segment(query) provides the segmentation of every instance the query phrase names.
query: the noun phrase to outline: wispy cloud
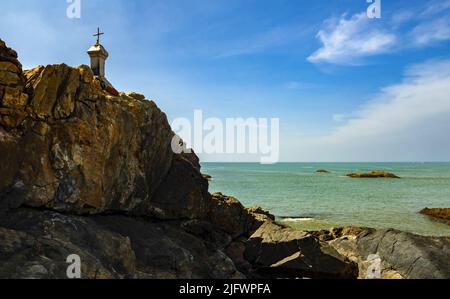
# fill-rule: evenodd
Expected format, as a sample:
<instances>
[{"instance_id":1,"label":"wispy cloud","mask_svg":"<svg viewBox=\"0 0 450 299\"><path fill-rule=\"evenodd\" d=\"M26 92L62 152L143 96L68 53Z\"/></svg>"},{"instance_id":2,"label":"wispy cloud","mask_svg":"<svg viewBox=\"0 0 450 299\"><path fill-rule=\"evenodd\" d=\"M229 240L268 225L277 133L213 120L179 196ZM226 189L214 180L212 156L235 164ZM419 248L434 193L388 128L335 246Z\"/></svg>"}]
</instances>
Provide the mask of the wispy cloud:
<instances>
[{"instance_id":1,"label":"wispy cloud","mask_svg":"<svg viewBox=\"0 0 450 299\"><path fill-rule=\"evenodd\" d=\"M415 27L412 32L413 40L414 44L421 46L426 46L436 42L450 40L450 20L449 15L429 22L425 22Z\"/></svg>"},{"instance_id":2,"label":"wispy cloud","mask_svg":"<svg viewBox=\"0 0 450 299\"><path fill-rule=\"evenodd\" d=\"M379 20L368 19L366 12L355 14L350 17L343 15L340 19L332 18L325 21L323 27L316 35L322 46L307 58L312 63L324 63L346 65L360 65L367 57L396 52L412 48L433 46L437 43L450 40L450 0L443 1L431 1L419 6L397 11Z\"/></svg>"},{"instance_id":3,"label":"wispy cloud","mask_svg":"<svg viewBox=\"0 0 450 299\"><path fill-rule=\"evenodd\" d=\"M344 16L339 20L330 19L326 21L326 28L319 31L317 37L323 46L310 56L308 58L309 61L315 63L320 62L324 62L340 64L351 64L357 62L357 60L368 56L389 52L396 42L397 38L395 34L386 31L379 28L375 27L365 13L360 13L348 18Z\"/></svg>"},{"instance_id":4,"label":"wispy cloud","mask_svg":"<svg viewBox=\"0 0 450 299\"><path fill-rule=\"evenodd\" d=\"M431 3L427 3L427 7L424 9L420 15L423 16L428 16L437 14L449 9L450 9L450 0L434 0L436 1L431 1Z\"/></svg>"},{"instance_id":5,"label":"wispy cloud","mask_svg":"<svg viewBox=\"0 0 450 299\"><path fill-rule=\"evenodd\" d=\"M345 123L335 128L331 134L305 141L301 147L306 151L302 154L306 157L311 156L311 160L320 160L327 156L329 160L366 161L371 160L386 161L399 160L397 161L426 159L430 160L450 160L450 139L447 131L450 127L450 64L450 60L435 60L410 67L405 73L404 81L396 85L389 86L383 89L380 94L356 112L347 120L343 117L337 117L339 121L345 121ZM430 153L434 153L434 157L430 157Z\"/></svg>"}]
</instances>

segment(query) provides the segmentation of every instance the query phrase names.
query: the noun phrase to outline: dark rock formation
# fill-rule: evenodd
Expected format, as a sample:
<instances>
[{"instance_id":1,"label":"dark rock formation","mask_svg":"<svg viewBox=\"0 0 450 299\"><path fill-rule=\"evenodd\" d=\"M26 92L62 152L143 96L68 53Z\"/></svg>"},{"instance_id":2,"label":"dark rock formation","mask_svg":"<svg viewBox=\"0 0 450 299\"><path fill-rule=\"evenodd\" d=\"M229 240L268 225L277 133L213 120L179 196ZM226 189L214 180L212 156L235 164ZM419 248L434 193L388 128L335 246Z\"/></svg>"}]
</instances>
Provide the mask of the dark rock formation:
<instances>
[{"instance_id":1,"label":"dark rock formation","mask_svg":"<svg viewBox=\"0 0 450 299\"><path fill-rule=\"evenodd\" d=\"M380 171L371 171L373 172L365 173L357 173L347 174L348 177L355 178L391 178L400 179L400 177L394 174L388 172Z\"/></svg>"},{"instance_id":2,"label":"dark rock formation","mask_svg":"<svg viewBox=\"0 0 450 299\"><path fill-rule=\"evenodd\" d=\"M238 278L243 276L238 273L232 261L220 250L230 242L229 237L210 228L205 224L196 224L204 230L201 237L192 233L194 224L182 221L158 223L124 216L95 216L87 217L63 215L56 212L22 209L8 212L0 217L0 278L66 278L67 262L66 257L75 253L81 257L82 277L87 279L106 278L171 278ZM208 233L212 234L209 238L205 237Z\"/></svg>"}]
</instances>

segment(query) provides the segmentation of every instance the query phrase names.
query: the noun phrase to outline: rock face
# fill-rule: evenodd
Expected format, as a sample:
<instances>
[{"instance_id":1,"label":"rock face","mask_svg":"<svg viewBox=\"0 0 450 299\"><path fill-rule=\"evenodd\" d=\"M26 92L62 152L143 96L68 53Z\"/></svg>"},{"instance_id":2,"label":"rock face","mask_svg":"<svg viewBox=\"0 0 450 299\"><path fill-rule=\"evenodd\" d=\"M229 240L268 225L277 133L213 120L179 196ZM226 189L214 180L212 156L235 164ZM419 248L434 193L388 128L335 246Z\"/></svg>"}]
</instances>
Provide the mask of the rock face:
<instances>
[{"instance_id":1,"label":"rock face","mask_svg":"<svg viewBox=\"0 0 450 299\"><path fill-rule=\"evenodd\" d=\"M365 228L347 228L345 229L337 229L333 232L320 233L322 236L326 236L327 243L334 248L342 255L348 258L359 265L360 278L368 278L369 274L369 270L374 263L368 257L375 255L379 257L381 263L380 268L381 274L381 278L390 279L448 279L450 276L450 237L427 237L394 230L377 230Z\"/></svg>"},{"instance_id":2,"label":"rock face","mask_svg":"<svg viewBox=\"0 0 450 299\"><path fill-rule=\"evenodd\" d=\"M0 39L0 125L12 128L19 126L26 116L25 108L28 102L28 95L25 91L25 78L22 72L22 66L17 58L17 54L14 50L7 48L4 42Z\"/></svg>"},{"instance_id":3,"label":"rock face","mask_svg":"<svg viewBox=\"0 0 450 299\"><path fill-rule=\"evenodd\" d=\"M174 154L171 148L172 133L165 114L160 111L153 102L131 95L112 96L102 89L87 66L73 68L63 65L40 66L21 75L21 70L14 51L3 48L0 69L0 87L2 91L2 111L8 111L1 116L0 139L0 164L4 170L0 174L0 205L11 207L27 206L81 214L91 214L123 212L166 219L191 218L205 217L209 198L207 182L189 157Z\"/></svg>"},{"instance_id":4,"label":"rock face","mask_svg":"<svg viewBox=\"0 0 450 299\"><path fill-rule=\"evenodd\" d=\"M400 177L394 174L388 172L380 171L371 171L373 172L365 173L355 173L349 174L346 176L353 178L391 178L400 179Z\"/></svg>"},{"instance_id":5,"label":"rock face","mask_svg":"<svg viewBox=\"0 0 450 299\"><path fill-rule=\"evenodd\" d=\"M450 221L450 208L436 208L432 209L426 208L419 213L441 220Z\"/></svg>"}]
</instances>

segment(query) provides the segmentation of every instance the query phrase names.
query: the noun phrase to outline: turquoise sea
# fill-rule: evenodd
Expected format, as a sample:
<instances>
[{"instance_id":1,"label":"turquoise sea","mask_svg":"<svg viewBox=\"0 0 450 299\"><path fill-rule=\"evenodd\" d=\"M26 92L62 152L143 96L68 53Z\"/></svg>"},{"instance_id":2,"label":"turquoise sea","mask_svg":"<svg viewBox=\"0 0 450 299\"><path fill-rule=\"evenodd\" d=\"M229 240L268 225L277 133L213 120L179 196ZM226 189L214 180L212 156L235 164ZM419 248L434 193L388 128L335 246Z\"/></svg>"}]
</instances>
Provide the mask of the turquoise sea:
<instances>
[{"instance_id":1,"label":"turquoise sea","mask_svg":"<svg viewBox=\"0 0 450 299\"><path fill-rule=\"evenodd\" d=\"M450 235L450 226L433 220L417 212L426 207L450 207L450 163L284 163L273 165L265 165L249 163L202 163L203 172L213 176L210 188L212 192L219 192L236 197L246 206L260 206L276 215L279 220L298 228L310 230L324 229L351 225L378 228L392 228L424 235ZM373 170L381 170L395 173L403 179L350 179L345 174L356 172L367 172ZM317 169L328 169L330 174L316 174Z\"/></svg>"}]
</instances>

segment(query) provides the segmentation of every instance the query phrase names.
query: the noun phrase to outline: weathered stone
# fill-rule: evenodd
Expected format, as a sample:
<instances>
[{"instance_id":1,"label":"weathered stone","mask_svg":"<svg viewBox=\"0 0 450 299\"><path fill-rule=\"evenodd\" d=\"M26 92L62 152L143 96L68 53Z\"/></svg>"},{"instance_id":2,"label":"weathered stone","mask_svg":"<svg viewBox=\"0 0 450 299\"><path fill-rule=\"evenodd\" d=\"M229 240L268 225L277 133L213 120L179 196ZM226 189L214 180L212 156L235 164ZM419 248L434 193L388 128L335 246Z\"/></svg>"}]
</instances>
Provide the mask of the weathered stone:
<instances>
[{"instance_id":1,"label":"weathered stone","mask_svg":"<svg viewBox=\"0 0 450 299\"><path fill-rule=\"evenodd\" d=\"M145 95L139 94L135 92L131 92L127 94L127 96L132 98L136 100L145 100Z\"/></svg>"},{"instance_id":2,"label":"weathered stone","mask_svg":"<svg viewBox=\"0 0 450 299\"><path fill-rule=\"evenodd\" d=\"M371 263L368 259L371 255L379 256L381 260L381 278L390 279L431 279L435 278L442 279L448 279L450 276L450 238L446 237L432 237L420 236L404 232L393 230L377 230L365 228L351 228L343 230L340 236L328 243L340 253L355 262L359 264L359 268L360 278L368 278L368 269Z\"/></svg>"},{"instance_id":3,"label":"weathered stone","mask_svg":"<svg viewBox=\"0 0 450 299\"><path fill-rule=\"evenodd\" d=\"M5 127L8 128L15 128L21 125L27 116L28 116L26 112L10 108L0 108L0 125ZM1 157L0 160L1 162Z\"/></svg>"},{"instance_id":4,"label":"weathered stone","mask_svg":"<svg viewBox=\"0 0 450 299\"><path fill-rule=\"evenodd\" d=\"M78 69L71 68L65 65L51 65L44 68L38 77L32 75L32 73L26 76L34 79L28 79L27 84L27 88L32 95L31 105L33 108L35 115L41 119L52 117L56 119L67 118L72 114L75 106L75 99L77 91L81 83L81 75Z\"/></svg>"},{"instance_id":5,"label":"weathered stone","mask_svg":"<svg viewBox=\"0 0 450 299\"><path fill-rule=\"evenodd\" d=\"M20 110L24 109L28 102L28 94L22 92L18 89L9 87L4 87L3 91L3 95L1 98L1 102L2 106L9 108L15 108Z\"/></svg>"},{"instance_id":6,"label":"weathered stone","mask_svg":"<svg viewBox=\"0 0 450 299\"><path fill-rule=\"evenodd\" d=\"M82 259L81 268L82 278L89 279L114 278L134 278L136 274L136 262L129 238L102 228L90 219L62 215L57 213L26 210L5 213L0 220L0 278L55 278L62 279L67 278L66 272L68 265L65 261L69 255L76 254Z\"/></svg>"},{"instance_id":7,"label":"weathered stone","mask_svg":"<svg viewBox=\"0 0 450 299\"><path fill-rule=\"evenodd\" d=\"M357 265L342 256L328 244L319 241L316 237L309 233L287 228L271 222L266 222L252 235L247 243L245 254L246 259L257 267L257 271L260 275L272 277L292 277L301 278L305 277L314 278L354 278L358 277L358 272Z\"/></svg>"},{"instance_id":8,"label":"weathered stone","mask_svg":"<svg viewBox=\"0 0 450 299\"><path fill-rule=\"evenodd\" d=\"M0 69L0 84L7 86L16 86L21 84L22 82L20 76L16 73L15 73L8 71L4 71Z\"/></svg>"},{"instance_id":9,"label":"weathered stone","mask_svg":"<svg viewBox=\"0 0 450 299\"><path fill-rule=\"evenodd\" d=\"M5 61L0 61L0 70L3 71L14 73L20 73L21 71L21 70L18 65L15 64L11 62Z\"/></svg>"},{"instance_id":10,"label":"weathered stone","mask_svg":"<svg viewBox=\"0 0 450 299\"><path fill-rule=\"evenodd\" d=\"M259 208L245 209L244 207L236 198L227 196L220 193L212 193L212 199L208 216L208 219L218 227L224 231L230 234L235 238L242 236L249 236L259 228L265 221L273 221L275 217Z\"/></svg>"}]
</instances>

